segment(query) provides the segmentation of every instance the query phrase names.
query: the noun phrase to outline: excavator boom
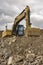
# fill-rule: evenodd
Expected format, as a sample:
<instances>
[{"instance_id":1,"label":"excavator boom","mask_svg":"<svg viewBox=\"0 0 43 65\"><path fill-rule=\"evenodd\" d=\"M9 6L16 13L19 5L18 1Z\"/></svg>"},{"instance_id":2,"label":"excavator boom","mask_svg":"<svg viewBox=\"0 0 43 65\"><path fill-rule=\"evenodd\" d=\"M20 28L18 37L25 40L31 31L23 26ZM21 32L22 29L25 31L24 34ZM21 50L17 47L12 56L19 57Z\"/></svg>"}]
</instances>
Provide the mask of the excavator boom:
<instances>
[{"instance_id":1,"label":"excavator boom","mask_svg":"<svg viewBox=\"0 0 43 65\"><path fill-rule=\"evenodd\" d=\"M15 19L12 30L12 34L16 34L16 28L20 21L25 18L26 22L26 27L30 26L30 8L27 6Z\"/></svg>"},{"instance_id":2,"label":"excavator boom","mask_svg":"<svg viewBox=\"0 0 43 65\"><path fill-rule=\"evenodd\" d=\"M30 10L29 6L25 6L27 7L15 18L13 26L12 31L5 30L7 31L2 32L2 37L8 36L8 35L15 34L16 36L16 28L20 21L25 18L26 22L26 29L29 25L30 28ZM10 34L8 34L8 33L9 33Z\"/></svg>"}]
</instances>

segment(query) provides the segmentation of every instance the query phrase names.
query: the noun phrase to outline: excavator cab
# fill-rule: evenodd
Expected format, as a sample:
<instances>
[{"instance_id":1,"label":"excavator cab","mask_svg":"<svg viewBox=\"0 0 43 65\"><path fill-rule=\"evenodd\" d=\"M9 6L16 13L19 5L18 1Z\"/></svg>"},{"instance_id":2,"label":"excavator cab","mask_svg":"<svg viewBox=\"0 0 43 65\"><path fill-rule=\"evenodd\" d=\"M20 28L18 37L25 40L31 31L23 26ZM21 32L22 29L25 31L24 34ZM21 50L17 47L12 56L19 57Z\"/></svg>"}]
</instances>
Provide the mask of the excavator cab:
<instances>
[{"instance_id":1,"label":"excavator cab","mask_svg":"<svg viewBox=\"0 0 43 65\"><path fill-rule=\"evenodd\" d=\"M24 26L22 25L18 25L16 29L16 34L19 36L23 36L24 34Z\"/></svg>"}]
</instances>

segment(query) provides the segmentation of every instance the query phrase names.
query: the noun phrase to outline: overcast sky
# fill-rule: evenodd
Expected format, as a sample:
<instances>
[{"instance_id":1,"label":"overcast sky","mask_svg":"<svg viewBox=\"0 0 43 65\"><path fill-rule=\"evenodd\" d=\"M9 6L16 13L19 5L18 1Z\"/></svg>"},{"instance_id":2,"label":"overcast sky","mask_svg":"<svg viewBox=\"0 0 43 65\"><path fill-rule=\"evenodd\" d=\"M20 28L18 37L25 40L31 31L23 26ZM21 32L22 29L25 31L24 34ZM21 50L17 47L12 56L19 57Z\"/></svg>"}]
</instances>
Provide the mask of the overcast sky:
<instances>
[{"instance_id":1,"label":"overcast sky","mask_svg":"<svg viewBox=\"0 0 43 65\"><path fill-rule=\"evenodd\" d=\"M0 0L0 30L5 29L6 24L10 30L12 27L12 25L14 22L15 17L26 7L27 4L30 8L31 13L30 14L30 22L31 22L33 27L43 28L43 0ZM22 22L23 25L25 23L26 23L24 19ZM25 24L25 25L26 25L27 24Z\"/></svg>"}]
</instances>

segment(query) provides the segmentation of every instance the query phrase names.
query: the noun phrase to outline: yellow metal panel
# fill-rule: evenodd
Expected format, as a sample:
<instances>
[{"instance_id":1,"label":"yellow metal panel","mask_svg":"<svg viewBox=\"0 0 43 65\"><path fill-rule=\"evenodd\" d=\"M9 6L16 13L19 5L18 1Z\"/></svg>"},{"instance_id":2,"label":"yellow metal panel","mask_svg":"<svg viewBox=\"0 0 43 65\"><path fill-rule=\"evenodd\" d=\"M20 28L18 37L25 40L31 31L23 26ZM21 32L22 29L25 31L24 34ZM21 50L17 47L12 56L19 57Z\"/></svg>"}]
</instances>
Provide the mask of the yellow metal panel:
<instances>
[{"instance_id":1,"label":"yellow metal panel","mask_svg":"<svg viewBox=\"0 0 43 65\"><path fill-rule=\"evenodd\" d=\"M28 36L40 36L40 29L38 28L31 28L31 27L25 30L25 35Z\"/></svg>"}]
</instances>

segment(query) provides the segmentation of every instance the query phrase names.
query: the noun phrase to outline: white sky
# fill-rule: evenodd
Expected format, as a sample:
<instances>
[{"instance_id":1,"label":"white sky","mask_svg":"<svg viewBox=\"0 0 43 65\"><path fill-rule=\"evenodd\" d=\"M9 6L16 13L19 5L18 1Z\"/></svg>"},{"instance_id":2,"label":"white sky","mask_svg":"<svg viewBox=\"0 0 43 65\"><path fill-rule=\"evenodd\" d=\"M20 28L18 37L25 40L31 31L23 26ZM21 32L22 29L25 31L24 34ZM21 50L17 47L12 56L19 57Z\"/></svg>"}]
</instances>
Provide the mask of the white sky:
<instances>
[{"instance_id":1,"label":"white sky","mask_svg":"<svg viewBox=\"0 0 43 65\"><path fill-rule=\"evenodd\" d=\"M5 29L5 25L8 25L8 29L11 29L12 27L13 22L14 24L14 19L26 6L27 4L30 8L30 12L31 10L30 17L30 22L31 22L33 27L43 28L43 0L0 0L0 30L1 30ZM23 19L22 24L27 25L25 23L25 19L24 21Z\"/></svg>"}]
</instances>

